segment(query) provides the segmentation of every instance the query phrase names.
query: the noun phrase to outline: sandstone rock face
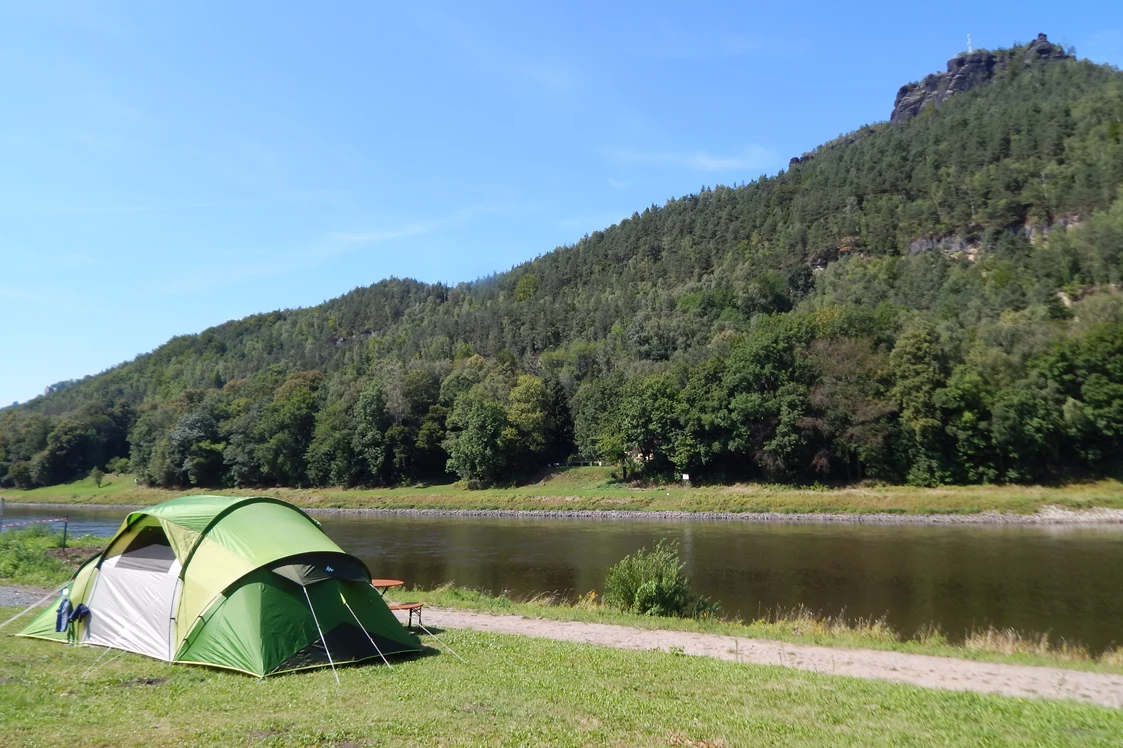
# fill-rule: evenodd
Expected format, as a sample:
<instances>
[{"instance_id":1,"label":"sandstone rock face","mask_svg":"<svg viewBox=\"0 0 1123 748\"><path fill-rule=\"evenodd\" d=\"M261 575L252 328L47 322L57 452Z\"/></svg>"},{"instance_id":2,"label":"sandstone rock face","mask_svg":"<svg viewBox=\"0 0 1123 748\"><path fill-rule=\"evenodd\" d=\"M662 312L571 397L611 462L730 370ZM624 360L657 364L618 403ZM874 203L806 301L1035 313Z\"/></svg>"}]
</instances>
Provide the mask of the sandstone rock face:
<instances>
[{"instance_id":1,"label":"sandstone rock face","mask_svg":"<svg viewBox=\"0 0 1123 748\"><path fill-rule=\"evenodd\" d=\"M947 72L928 75L921 82L907 84L898 91L890 120L895 125L917 116L929 105L937 106L953 95L968 90L988 81L999 71L1006 69L1008 65L1020 63L1025 66L1045 62L1070 58L1061 47L1050 43L1045 34L1039 34L1035 40L1025 47L997 54L984 50L961 54L947 62Z\"/></svg>"}]
</instances>

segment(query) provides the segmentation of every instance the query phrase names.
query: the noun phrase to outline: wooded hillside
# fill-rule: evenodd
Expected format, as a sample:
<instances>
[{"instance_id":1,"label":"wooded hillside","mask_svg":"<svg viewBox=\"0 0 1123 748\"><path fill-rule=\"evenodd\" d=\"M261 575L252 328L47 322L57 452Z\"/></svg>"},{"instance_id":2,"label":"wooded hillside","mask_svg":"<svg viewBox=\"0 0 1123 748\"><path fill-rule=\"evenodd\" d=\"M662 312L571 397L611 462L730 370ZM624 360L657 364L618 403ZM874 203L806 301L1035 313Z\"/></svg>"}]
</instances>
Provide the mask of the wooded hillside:
<instances>
[{"instance_id":1,"label":"wooded hillside","mask_svg":"<svg viewBox=\"0 0 1123 748\"><path fill-rule=\"evenodd\" d=\"M567 458L608 460L649 478L688 472L696 482L878 479L919 483L1041 480L1117 472L1123 436L1123 73L1085 61L1061 60L1009 66L988 83L929 107L905 123L864 126L795 160L785 172L738 187L715 187L653 207L502 274L452 287L390 278L312 308L258 315L172 340L151 353L20 406L0 410L0 481L7 486L54 485L97 468L130 471L155 485L385 485L454 476L477 483L511 482Z\"/></svg>"}]
</instances>

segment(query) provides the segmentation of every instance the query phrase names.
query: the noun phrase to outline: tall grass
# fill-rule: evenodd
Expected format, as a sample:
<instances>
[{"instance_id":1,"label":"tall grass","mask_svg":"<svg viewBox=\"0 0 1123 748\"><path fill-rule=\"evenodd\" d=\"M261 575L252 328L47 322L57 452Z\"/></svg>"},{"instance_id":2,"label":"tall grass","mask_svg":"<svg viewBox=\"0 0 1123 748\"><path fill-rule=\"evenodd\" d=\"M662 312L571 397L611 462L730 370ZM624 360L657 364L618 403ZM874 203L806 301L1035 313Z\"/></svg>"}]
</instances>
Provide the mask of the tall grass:
<instances>
[{"instance_id":1,"label":"tall grass","mask_svg":"<svg viewBox=\"0 0 1123 748\"><path fill-rule=\"evenodd\" d=\"M53 534L39 526L33 526L22 530L0 533L0 583L5 581L26 584L51 584L66 577L67 569L62 560L48 553L48 548L55 548L61 546L61 535L56 539Z\"/></svg>"},{"instance_id":2,"label":"tall grass","mask_svg":"<svg viewBox=\"0 0 1123 748\"><path fill-rule=\"evenodd\" d=\"M664 617L626 612L610 606L592 590L574 600L557 593L537 594L526 599L514 599L505 594L497 596L477 590L447 584L432 590L412 589L411 596L434 606L474 610L482 612L659 629L692 631L750 638L778 640L809 645L879 649L1023 664L1123 672L1123 649L1111 649L1095 657L1087 648L1063 641L1053 643L1047 635L1023 634L1015 630L989 628L972 630L962 639L950 637L937 626L927 626L912 636L902 635L883 618L848 618L844 615L825 616L805 607L772 610L750 621L717 617L699 618Z\"/></svg>"},{"instance_id":3,"label":"tall grass","mask_svg":"<svg viewBox=\"0 0 1123 748\"><path fill-rule=\"evenodd\" d=\"M20 584L38 586L52 586L63 582L75 571L78 561L90 555L105 543L105 539L86 536L71 539L65 552L61 550L62 533L48 529L41 524L0 533L0 584Z\"/></svg>"}]
</instances>

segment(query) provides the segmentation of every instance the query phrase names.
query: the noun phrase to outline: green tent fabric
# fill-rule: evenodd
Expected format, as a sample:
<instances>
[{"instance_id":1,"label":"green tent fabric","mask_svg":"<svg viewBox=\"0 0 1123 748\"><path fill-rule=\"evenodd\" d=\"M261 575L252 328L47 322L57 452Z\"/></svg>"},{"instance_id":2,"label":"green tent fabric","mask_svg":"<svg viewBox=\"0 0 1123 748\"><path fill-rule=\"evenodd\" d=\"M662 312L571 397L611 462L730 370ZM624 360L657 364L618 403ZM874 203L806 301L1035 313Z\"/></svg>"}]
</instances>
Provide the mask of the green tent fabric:
<instances>
[{"instance_id":1,"label":"green tent fabric","mask_svg":"<svg viewBox=\"0 0 1123 748\"><path fill-rule=\"evenodd\" d=\"M124 649L168 661L228 668L261 677L291 671L421 651L420 641L399 622L370 582L370 572L360 560L347 554L325 535L317 522L292 504L267 497L190 496L178 498L129 514L103 552L85 563L62 591L55 605L40 614L18 635ZM63 632L56 631L56 608L65 599L88 606L90 615Z\"/></svg>"}]
</instances>

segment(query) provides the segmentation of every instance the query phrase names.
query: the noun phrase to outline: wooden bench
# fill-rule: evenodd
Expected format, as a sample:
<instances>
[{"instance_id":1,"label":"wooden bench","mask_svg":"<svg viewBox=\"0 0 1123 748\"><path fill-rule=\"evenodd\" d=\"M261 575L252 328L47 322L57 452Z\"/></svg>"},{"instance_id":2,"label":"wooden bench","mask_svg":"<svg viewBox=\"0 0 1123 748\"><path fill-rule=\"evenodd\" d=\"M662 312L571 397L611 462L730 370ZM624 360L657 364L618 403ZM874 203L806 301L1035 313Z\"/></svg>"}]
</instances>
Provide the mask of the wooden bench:
<instances>
[{"instance_id":1,"label":"wooden bench","mask_svg":"<svg viewBox=\"0 0 1123 748\"><path fill-rule=\"evenodd\" d=\"M390 603L388 606L391 611L408 611L408 627L413 627L412 621L414 613L416 610L419 628L422 624L421 614L424 603L420 602L411 602L407 603Z\"/></svg>"}]
</instances>

